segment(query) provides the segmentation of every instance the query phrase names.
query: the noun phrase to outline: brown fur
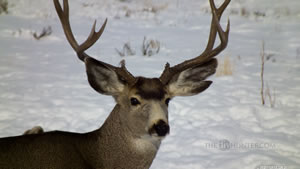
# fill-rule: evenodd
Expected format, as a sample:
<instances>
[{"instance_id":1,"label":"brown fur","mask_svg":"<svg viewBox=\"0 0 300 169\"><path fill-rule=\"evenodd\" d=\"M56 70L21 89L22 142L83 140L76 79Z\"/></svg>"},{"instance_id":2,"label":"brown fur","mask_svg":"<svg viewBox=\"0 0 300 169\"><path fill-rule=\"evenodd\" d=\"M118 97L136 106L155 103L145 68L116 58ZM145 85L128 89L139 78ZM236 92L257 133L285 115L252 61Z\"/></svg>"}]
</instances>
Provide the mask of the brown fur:
<instances>
[{"instance_id":1,"label":"brown fur","mask_svg":"<svg viewBox=\"0 0 300 169\"><path fill-rule=\"evenodd\" d=\"M158 78L150 78L138 77L136 84L132 87L137 89L137 93L135 93L144 99L148 100L152 99L161 100L165 97L166 93L167 93L164 87L164 86Z\"/></svg>"},{"instance_id":2,"label":"brown fur","mask_svg":"<svg viewBox=\"0 0 300 169\"><path fill-rule=\"evenodd\" d=\"M0 169L41 169L45 168L50 169L118 169L138 169L149 168L157 152L150 149L139 153L131 142L132 138L134 137L126 127L122 126L120 116L120 106L116 104L116 106L101 128L92 132L83 134L58 131L48 132L41 134L26 135L14 137L2 138L0 140Z\"/></svg>"}]
</instances>

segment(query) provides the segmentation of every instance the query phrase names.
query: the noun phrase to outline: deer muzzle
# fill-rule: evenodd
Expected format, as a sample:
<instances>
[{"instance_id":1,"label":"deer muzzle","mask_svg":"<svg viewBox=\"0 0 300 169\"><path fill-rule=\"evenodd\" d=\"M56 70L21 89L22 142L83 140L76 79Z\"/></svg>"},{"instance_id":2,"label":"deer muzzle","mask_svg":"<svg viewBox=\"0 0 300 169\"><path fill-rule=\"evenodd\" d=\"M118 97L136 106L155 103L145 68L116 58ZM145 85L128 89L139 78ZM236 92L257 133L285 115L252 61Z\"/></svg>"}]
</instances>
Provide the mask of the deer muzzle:
<instances>
[{"instance_id":1,"label":"deer muzzle","mask_svg":"<svg viewBox=\"0 0 300 169\"><path fill-rule=\"evenodd\" d=\"M169 135L170 129L170 128L168 124L164 121L162 120L160 120L152 126L149 131L150 136L151 135L155 135L154 136L156 135L160 137L165 137L168 133Z\"/></svg>"}]
</instances>

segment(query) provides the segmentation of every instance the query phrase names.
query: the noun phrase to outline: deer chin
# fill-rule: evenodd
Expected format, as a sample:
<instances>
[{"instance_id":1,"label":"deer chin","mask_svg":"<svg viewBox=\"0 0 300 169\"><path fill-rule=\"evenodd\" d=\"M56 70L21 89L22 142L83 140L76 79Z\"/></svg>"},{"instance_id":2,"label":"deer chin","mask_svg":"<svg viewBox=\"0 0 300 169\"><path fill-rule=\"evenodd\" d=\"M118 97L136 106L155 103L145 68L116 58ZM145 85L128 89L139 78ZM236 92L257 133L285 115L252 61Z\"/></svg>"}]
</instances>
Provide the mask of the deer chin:
<instances>
[{"instance_id":1,"label":"deer chin","mask_svg":"<svg viewBox=\"0 0 300 169\"><path fill-rule=\"evenodd\" d=\"M150 134L148 135L154 139L160 140L160 141L166 138L167 134L166 136L160 136L156 133L152 133L154 134Z\"/></svg>"},{"instance_id":2,"label":"deer chin","mask_svg":"<svg viewBox=\"0 0 300 169\"><path fill-rule=\"evenodd\" d=\"M161 137L148 134L144 134L146 135L141 136L136 143L140 143L135 145L143 145L143 147L153 147L157 150L159 149L161 142L165 137Z\"/></svg>"},{"instance_id":3,"label":"deer chin","mask_svg":"<svg viewBox=\"0 0 300 169\"><path fill-rule=\"evenodd\" d=\"M162 140L170 133L167 133L163 135L159 134L151 129L150 129L148 133L150 134L147 136L157 139Z\"/></svg>"}]
</instances>

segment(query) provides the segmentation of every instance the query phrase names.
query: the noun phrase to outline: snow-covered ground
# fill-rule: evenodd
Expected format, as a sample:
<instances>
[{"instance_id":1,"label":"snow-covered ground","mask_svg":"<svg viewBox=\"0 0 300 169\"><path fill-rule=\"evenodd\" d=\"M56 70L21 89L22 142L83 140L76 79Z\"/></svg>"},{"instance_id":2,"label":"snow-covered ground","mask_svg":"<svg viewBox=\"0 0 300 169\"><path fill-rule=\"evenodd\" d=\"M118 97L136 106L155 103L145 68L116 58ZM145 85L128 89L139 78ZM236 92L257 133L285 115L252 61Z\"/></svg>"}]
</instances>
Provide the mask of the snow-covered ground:
<instances>
[{"instance_id":1,"label":"snow-covered ground","mask_svg":"<svg viewBox=\"0 0 300 169\"><path fill-rule=\"evenodd\" d=\"M231 22L230 42L226 50L218 56L220 63L228 56L234 73L229 76L214 76L210 78L215 82L209 89L197 96L175 98L169 105L171 134L165 139L151 168L180 169L293 169L300 168L300 34L300 0L233 0L224 15L222 22L224 26L228 17ZM0 16L0 137L10 136L22 134L25 130L40 124L47 130L61 130L77 132L86 132L98 128L108 115L114 105L113 98L97 94L88 84L83 65L77 58L66 40L51 1L31 0L9 0L9 14ZM117 65L122 58L116 53L115 48L121 49L126 42L130 42L132 48L136 51L136 55L125 57L128 69L135 75L142 75L150 77L159 76L167 60L173 65L197 55L204 49L208 35L210 19L208 0L159 0L71 0L70 4L71 22L75 35L79 41L84 40L88 35L94 19L98 19L98 27L107 16L109 22L102 37L88 52L99 59ZM272 96L275 100L275 105L272 109L267 97L265 106L261 106L260 87L261 58L260 56L263 40L265 44L265 56L272 57L265 62L265 83L269 86ZM142 56L141 48L144 36L160 41L161 47L159 54L149 57ZM43 27L52 27L52 34L39 40L35 40L32 35L35 32L40 33Z\"/></svg>"}]
</instances>

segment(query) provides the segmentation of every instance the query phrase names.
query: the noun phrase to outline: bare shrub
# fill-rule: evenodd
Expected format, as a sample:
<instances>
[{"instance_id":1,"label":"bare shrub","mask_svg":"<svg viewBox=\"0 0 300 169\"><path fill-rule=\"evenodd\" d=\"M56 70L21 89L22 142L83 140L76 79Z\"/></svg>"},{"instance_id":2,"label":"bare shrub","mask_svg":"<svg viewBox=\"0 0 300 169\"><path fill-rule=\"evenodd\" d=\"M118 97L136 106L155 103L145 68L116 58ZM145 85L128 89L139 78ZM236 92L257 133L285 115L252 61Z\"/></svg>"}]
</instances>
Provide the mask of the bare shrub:
<instances>
[{"instance_id":1,"label":"bare shrub","mask_svg":"<svg viewBox=\"0 0 300 169\"><path fill-rule=\"evenodd\" d=\"M144 2L146 7L142 10L146 12L159 13L157 12L162 11L167 8L168 8L169 4L168 6L168 3L160 4L154 4L151 0L147 0Z\"/></svg>"},{"instance_id":2,"label":"bare shrub","mask_svg":"<svg viewBox=\"0 0 300 169\"><path fill-rule=\"evenodd\" d=\"M7 14L8 12L8 1L6 0L0 0L0 14L4 13Z\"/></svg>"},{"instance_id":3,"label":"bare shrub","mask_svg":"<svg viewBox=\"0 0 300 169\"><path fill-rule=\"evenodd\" d=\"M117 49L115 49L118 54L122 57L127 56L131 56L136 54L136 53L132 48L130 44L130 42L126 42L123 47L121 51Z\"/></svg>"},{"instance_id":4,"label":"bare shrub","mask_svg":"<svg viewBox=\"0 0 300 169\"><path fill-rule=\"evenodd\" d=\"M133 0L118 0L121 2L128 3L132 1Z\"/></svg>"},{"instance_id":5,"label":"bare shrub","mask_svg":"<svg viewBox=\"0 0 300 169\"><path fill-rule=\"evenodd\" d=\"M230 14L233 14L233 15L239 15L239 10L236 9L232 9L230 10ZM242 10L241 11L242 11ZM242 12L241 12L242 13Z\"/></svg>"},{"instance_id":6,"label":"bare shrub","mask_svg":"<svg viewBox=\"0 0 300 169\"><path fill-rule=\"evenodd\" d=\"M275 89L271 90L267 82L266 89L264 89L265 85L264 84L264 77L265 57L270 55L266 55L265 50L265 44L264 40L262 43L262 47L260 55L261 57L261 88L261 92L260 90L262 105L265 105L266 101L266 98L268 98L270 105L271 108L274 108L275 106L276 98ZM267 58L268 60L268 57Z\"/></svg>"},{"instance_id":7,"label":"bare shrub","mask_svg":"<svg viewBox=\"0 0 300 169\"><path fill-rule=\"evenodd\" d=\"M276 59L273 57L276 55L272 54L267 54L266 57L267 62L268 60L272 60L271 59L273 60L271 61L276 62ZM272 59L272 58L273 58L273 59Z\"/></svg>"},{"instance_id":8,"label":"bare shrub","mask_svg":"<svg viewBox=\"0 0 300 169\"><path fill-rule=\"evenodd\" d=\"M243 9L242 7L240 12L241 16L248 17L249 17L250 13L244 6Z\"/></svg>"},{"instance_id":9,"label":"bare shrub","mask_svg":"<svg viewBox=\"0 0 300 169\"><path fill-rule=\"evenodd\" d=\"M267 82L266 87L265 94L265 98L267 97L269 101L271 109L272 108L276 107L275 106L276 100L276 92L274 88L272 89L274 90L271 90Z\"/></svg>"},{"instance_id":10,"label":"bare shrub","mask_svg":"<svg viewBox=\"0 0 300 169\"><path fill-rule=\"evenodd\" d=\"M225 56L224 60L222 61L224 62L219 63L218 68L217 66L216 76L229 76L233 74L233 66L230 60L230 57L229 56Z\"/></svg>"},{"instance_id":11,"label":"bare shrub","mask_svg":"<svg viewBox=\"0 0 300 169\"><path fill-rule=\"evenodd\" d=\"M95 4L91 3L84 2L83 4L82 2L82 7L86 8L89 7L93 7L94 5Z\"/></svg>"},{"instance_id":12,"label":"bare shrub","mask_svg":"<svg viewBox=\"0 0 300 169\"><path fill-rule=\"evenodd\" d=\"M127 9L125 15L125 17L130 17L132 15L132 11L129 9Z\"/></svg>"},{"instance_id":13,"label":"bare shrub","mask_svg":"<svg viewBox=\"0 0 300 169\"><path fill-rule=\"evenodd\" d=\"M254 16L259 17L265 17L266 16L265 12L258 11L254 11L256 12L253 12Z\"/></svg>"},{"instance_id":14,"label":"bare shrub","mask_svg":"<svg viewBox=\"0 0 300 169\"><path fill-rule=\"evenodd\" d=\"M159 53L160 49L160 42L158 40L148 39L148 41L146 37L145 36L143 41L142 48L142 52L144 56L151 56L155 54Z\"/></svg>"},{"instance_id":15,"label":"bare shrub","mask_svg":"<svg viewBox=\"0 0 300 169\"><path fill-rule=\"evenodd\" d=\"M297 59L300 58L300 48L299 46L296 50L296 57Z\"/></svg>"},{"instance_id":16,"label":"bare shrub","mask_svg":"<svg viewBox=\"0 0 300 169\"><path fill-rule=\"evenodd\" d=\"M255 18L259 18L266 17L266 13L261 11L252 11L248 9L246 8L248 7L242 7L235 9L231 9L230 13L234 15L239 15L243 17L250 18L248 17L254 16Z\"/></svg>"},{"instance_id":17,"label":"bare shrub","mask_svg":"<svg viewBox=\"0 0 300 169\"><path fill-rule=\"evenodd\" d=\"M47 26L49 27L44 27L41 33L34 32L33 35L33 36L36 40L40 40L40 39L45 37L51 35L52 31L52 30L51 26Z\"/></svg>"}]
</instances>

